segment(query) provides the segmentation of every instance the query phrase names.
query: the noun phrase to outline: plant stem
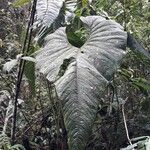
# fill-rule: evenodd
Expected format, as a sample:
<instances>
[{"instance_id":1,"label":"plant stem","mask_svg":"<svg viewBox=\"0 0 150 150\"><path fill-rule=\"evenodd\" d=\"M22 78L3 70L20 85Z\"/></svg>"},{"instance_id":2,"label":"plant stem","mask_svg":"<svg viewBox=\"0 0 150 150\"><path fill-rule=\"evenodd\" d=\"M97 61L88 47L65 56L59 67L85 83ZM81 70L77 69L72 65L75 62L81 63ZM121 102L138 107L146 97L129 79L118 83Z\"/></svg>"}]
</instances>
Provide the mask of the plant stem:
<instances>
[{"instance_id":1,"label":"plant stem","mask_svg":"<svg viewBox=\"0 0 150 150\"><path fill-rule=\"evenodd\" d=\"M18 75L17 77L16 90L15 94L16 93L14 101L14 110L13 114L12 129L11 137L12 145L14 145L15 141L16 124L17 116L17 107L18 99L20 92L20 87L22 80L23 75L25 66L25 61L21 59L20 62ZM34 0L33 3L31 11L30 20L29 20L27 28L24 42L22 50L22 52L24 55L26 51L26 54L29 50L29 47L31 42L32 32L32 26L34 22L34 18L36 10L36 6L37 0ZM27 39L28 41L28 46L27 43ZM26 50L26 46L27 44L27 48ZM29 39L28 37L29 35Z\"/></svg>"},{"instance_id":2,"label":"plant stem","mask_svg":"<svg viewBox=\"0 0 150 150\"><path fill-rule=\"evenodd\" d=\"M126 27L127 19L126 6L126 2L127 4L126 0L123 0L123 9L124 21L124 28L125 32L127 30Z\"/></svg>"},{"instance_id":3,"label":"plant stem","mask_svg":"<svg viewBox=\"0 0 150 150\"><path fill-rule=\"evenodd\" d=\"M122 112L124 124L126 132L126 134L129 144L132 145L131 139L130 139L127 125L125 115L124 108L124 104L122 104ZM125 103L127 100L126 98Z\"/></svg>"}]
</instances>

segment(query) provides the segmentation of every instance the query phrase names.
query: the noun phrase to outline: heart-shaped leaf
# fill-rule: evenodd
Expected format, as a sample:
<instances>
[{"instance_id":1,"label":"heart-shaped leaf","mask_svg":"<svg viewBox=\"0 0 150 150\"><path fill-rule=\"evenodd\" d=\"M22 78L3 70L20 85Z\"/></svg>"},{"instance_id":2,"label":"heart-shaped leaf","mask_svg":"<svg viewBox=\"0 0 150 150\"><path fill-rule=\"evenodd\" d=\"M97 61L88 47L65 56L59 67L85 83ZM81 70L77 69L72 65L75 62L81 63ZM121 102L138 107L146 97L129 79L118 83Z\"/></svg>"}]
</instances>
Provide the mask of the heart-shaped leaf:
<instances>
[{"instance_id":1,"label":"heart-shaped leaf","mask_svg":"<svg viewBox=\"0 0 150 150\"><path fill-rule=\"evenodd\" d=\"M46 75L48 80L55 83L57 92L59 97L62 102L63 107L64 119L68 135L68 143L71 150L82 150L84 149L89 136L91 130L92 124L94 120L101 95L112 75L118 66L125 53L125 50L127 38L127 34L123 30L121 26L115 22L111 20L106 20L105 18L98 16L89 16L87 17L81 17L82 22L84 23L87 28L88 32L88 37L86 42L82 47L78 48L70 44L68 41L66 33L66 28L62 27L55 31L54 33L47 36L45 45L37 55L37 65L41 72ZM60 73L63 67L64 68L63 73Z\"/></svg>"}]
</instances>

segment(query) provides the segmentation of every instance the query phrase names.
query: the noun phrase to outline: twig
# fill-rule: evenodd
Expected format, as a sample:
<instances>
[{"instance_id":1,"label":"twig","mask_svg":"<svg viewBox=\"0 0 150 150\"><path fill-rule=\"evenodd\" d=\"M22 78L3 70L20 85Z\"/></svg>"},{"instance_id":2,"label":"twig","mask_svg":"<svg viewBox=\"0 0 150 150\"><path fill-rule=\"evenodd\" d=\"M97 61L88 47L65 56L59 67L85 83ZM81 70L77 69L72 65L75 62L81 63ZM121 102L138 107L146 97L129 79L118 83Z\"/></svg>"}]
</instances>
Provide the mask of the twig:
<instances>
[{"instance_id":1,"label":"twig","mask_svg":"<svg viewBox=\"0 0 150 150\"><path fill-rule=\"evenodd\" d=\"M40 97L39 99L41 110L42 115L41 113L43 121L45 120L44 113L43 109L44 111L44 109L41 99ZM50 136L46 127L45 125L44 128L48 139L49 145L49 150L51 149L50 145L51 147L51 142L49 136L50 138Z\"/></svg>"},{"instance_id":2,"label":"twig","mask_svg":"<svg viewBox=\"0 0 150 150\"><path fill-rule=\"evenodd\" d=\"M5 134L6 132L7 127L9 119L12 117L12 111L13 107L12 104L12 100L10 99L7 109L5 117L3 129L2 133Z\"/></svg>"},{"instance_id":3,"label":"twig","mask_svg":"<svg viewBox=\"0 0 150 150\"><path fill-rule=\"evenodd\" d=\"M53 90L52 92L53 88L53 83L51 83L47 80L46 79L48 93L49 101L50 99L50 105L51 103L53 113L56 126L57 130L56 128L57 138L58 140L59 128L59 123L57 115L55 109L56 106L55 105L53 94Z\"/></svg>"},{"instance_id":4,"label":"twig","mask_svg":"<svg viewBox=\"0 0 150 150\"><path fill-rule=\"evenodd\" d=\"M123 15L124 19L124 29L126 32L126 24L127 20L126 17L127 19L126 8L126 0L123 0L123 13L124 17Z\"/></svg>"},{"instance_id":5,"label":"twig","mask_svg":"<svg viewBox=\"0 0 150 150\"><path fill-rule=\"evenodd\" d=\"M67 137L67 133L64 122L62 105L58 97L56 89L54 84L49 82L47 79L47 83L49 98L52 106L52 110L54 115L56 127L57 129L56 128L57 134L57 140L58 138L58 134L60 134L59 128L60 129L62 129L62 137L63 135L62 141L63 139L61 146L61 150L68 150ZM54 98L53 95L53 94L55 94ZM55 109L54 107L56 107L56 111ZM56 100L55 102L53 101ZM55 93L52 93L53 92Z\"/></svg>"},{"instance_id":6,"label":"twig","mask_svg":"<svg viewBox=\"0 0 150 150\"><path fill-rule=\"evenodd\" d=\"M125 101L122 105L122 112L124 124L126 132L126 134L129 144L132 145L131 139L130 139L128 130L126 121L124 109L124 105L128 98L127 97Z\"/></svg>"},{"instance_id":7,"label":"twig","mask_svg":"<svg viewBox=\"0 0 150 150\"><path fill-rule=\"evenodd\" d=\"M60 118L60 122L63 136L62 150L68 150L68 146L67 133L64 121L63 110L61 101L60 101L58 96L57 93L56 87L54 86L55 93L56 95L56 99L57 101L59 106L58 107L57 112L59 109L59 114L58 114Z\"/></svg>"},{"instance_id":8,"label":"twig","mask_svg":"<svg viewBox=\"0 0 150 150\"><path fill-rule=\"evenodd\" d=\"M15 136L16 128L17 112L17 107L18 99L20 92L20 87L22 80L23 75L25 66L25 61L21 59L20 62L18 75L17 77L16 90L15 94L16 92L14 103L14 110L13 115L12 130L11 136L12 146L15 142ZM32 29L29 28L33 25L34 19L36 8L36 6L37 0L34 0L33 3L32 7L31 12L30 20L29 20L27 29L24 42L22 50L23 55L26 52L24 51L28 52L29 50L29 46L31 42ZM28 34L29 36L29 41L28 38ZM27 43L27 39L28 41L28 46ZM26 46L27 44L27 48L26 50Z\"/></svg>"}]
</instances>

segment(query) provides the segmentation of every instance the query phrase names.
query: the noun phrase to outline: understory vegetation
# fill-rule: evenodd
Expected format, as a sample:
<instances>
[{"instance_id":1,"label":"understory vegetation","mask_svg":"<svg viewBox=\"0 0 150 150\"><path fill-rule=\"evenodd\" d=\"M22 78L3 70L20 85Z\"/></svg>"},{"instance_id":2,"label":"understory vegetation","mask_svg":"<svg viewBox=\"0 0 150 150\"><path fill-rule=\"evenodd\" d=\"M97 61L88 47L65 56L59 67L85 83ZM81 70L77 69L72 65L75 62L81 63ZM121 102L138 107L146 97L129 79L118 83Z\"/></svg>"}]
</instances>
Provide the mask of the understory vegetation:
<instances>
[{"instance_id":1,"label":"understory vegetation","mask_svg":"<svg viewBox=\"0 0 150 150\"><path fill-rule=\"evenodd\" d=\"M0 150L86 150L150 150L150 50L150 2L147 0L1 0L0 5L0 109Z\"/></svg>"}]
</instances>

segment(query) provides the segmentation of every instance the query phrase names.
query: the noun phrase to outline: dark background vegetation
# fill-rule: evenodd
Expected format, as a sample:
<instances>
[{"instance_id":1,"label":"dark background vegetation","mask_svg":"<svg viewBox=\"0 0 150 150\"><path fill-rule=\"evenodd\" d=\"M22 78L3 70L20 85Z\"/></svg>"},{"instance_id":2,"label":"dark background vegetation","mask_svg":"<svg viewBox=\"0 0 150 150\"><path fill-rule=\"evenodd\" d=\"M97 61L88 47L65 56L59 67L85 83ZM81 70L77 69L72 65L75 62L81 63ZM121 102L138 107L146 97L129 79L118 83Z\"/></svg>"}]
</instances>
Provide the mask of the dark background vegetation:
<instances>
[{"instance_id":1,"label":"dark background vegetation","mask_svg":"<svg viewBox=\"0 0 150 150\"><path fill-rule=\"evenodd\" d=\"M99 109L97 115L93 128L92 133L87 143L86 150L117 150L123 147L127 147L129 144L126 133L123 119L122 106L122 101L126 100L124 107L124 112L126 117L126 121L130 138L150 135L150 99L149 95L150 87L150 63L149 59L141 54L132 51L128 48L128 53L124 59L119 70L114 75L110 85L106 89L100 101ZM26 76L23 76L23 81L21 85L21 90L19 99L17 121L16 139L15 142L21 144L28 150L32 149L39 150L45 149L58 150L63 150L62 146L64 142L64 137L66 133L62 132L60 127L62 127L61 120L62 120L58 102L50 99L49 94L49 87L45 78L35 72L36 81L34 86L35 90L32 89L33 85L32 83L28 82ZM9 73L3 71L3 66L9 59L15 59L17 55L21 53L22 45L26 27L29 17L30 4L20 8L14 8L10 5L12 1L4 0L0 0L0 132L4 131L7 136L5 138L5 142L9 143L7 138L11 136L11 129L13 101L15 93L15 86L17 79L17 66ZM117 1L109 0L93 1L93 8L100 14L107 15L112 19L114 19L122 25L128 32L132 33L139 42L148 51L150 47L150 25L149 23L150 19L149 2L145 0L115 0ZM0 143L4 137L0 136ZM6 123L7 125L5 130Z\"/></svg>"}]
</instances>

